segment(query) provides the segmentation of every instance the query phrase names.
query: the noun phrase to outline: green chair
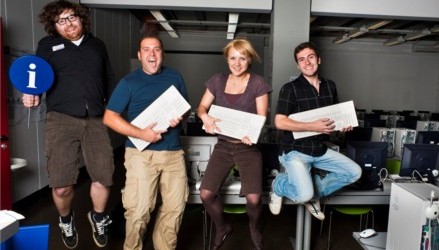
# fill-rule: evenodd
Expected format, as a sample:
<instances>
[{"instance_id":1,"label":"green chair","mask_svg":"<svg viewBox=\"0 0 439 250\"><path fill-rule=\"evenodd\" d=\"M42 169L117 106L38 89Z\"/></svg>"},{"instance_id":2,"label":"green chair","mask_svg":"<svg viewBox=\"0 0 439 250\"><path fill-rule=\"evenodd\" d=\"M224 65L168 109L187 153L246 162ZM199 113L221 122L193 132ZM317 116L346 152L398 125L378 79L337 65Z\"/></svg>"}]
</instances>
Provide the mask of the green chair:
<instances>
[{"instance_id":1,"label":"green chair","mask_svg":"<svg viewBox=\"0 0 439 250\"><path fill-rule=\"evenodd\" d=\"M400 170L401 160L397 159L393 159L389 158L387 161L386 168L388 172L388 174L399 174Z\"/></svg>"},{"instance_id":2,"label":"green chair","mask_svg":"<svg viewBox=\"0 0 439 250\"><path fill-rule=\"evenodd\" d=\"M327 249L329 250L330 249L331 241L331 236L332 218L334 211L341 214L352 216L360 216L360 220L359 231L361 231L367 228L369 228L368 225L369 221L369 214L371 214L371 227L373 230L374 226L374 213L372 207L373 206L357 205L333 205L335 206L331 206L331 209L329 219L329 224L327 244ZM320 234L322 233L323 224L322 220ZM323 212L325 212L326 204L323 208ZM363 219L363 215L366 215L365 220ZM364 222L365 226L363 229L363 222Z\"/></svg>"}]
</instances>

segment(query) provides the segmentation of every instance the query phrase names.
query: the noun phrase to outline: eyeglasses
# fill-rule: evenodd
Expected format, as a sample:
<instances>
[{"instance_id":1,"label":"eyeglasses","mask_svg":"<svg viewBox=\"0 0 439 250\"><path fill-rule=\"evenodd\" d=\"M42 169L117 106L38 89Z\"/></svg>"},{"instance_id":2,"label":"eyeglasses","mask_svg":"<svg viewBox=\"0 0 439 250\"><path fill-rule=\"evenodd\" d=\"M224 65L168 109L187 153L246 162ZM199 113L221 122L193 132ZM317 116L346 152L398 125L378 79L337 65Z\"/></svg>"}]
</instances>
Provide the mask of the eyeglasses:
<instances>
[{"instance_id":1,"label":"eyeglasses","mask_svg":"<svg viewBox=\"0 0 439 250\"><path fill-rule=\"evenodd\" d=\"M74 14L71 15L64 18L59 18L59 20L55 22L58 23L60 25L65 25L67 21L67 19L70 23L75 21L77 20L77 16Z\"/></svg>"}]
</instances>

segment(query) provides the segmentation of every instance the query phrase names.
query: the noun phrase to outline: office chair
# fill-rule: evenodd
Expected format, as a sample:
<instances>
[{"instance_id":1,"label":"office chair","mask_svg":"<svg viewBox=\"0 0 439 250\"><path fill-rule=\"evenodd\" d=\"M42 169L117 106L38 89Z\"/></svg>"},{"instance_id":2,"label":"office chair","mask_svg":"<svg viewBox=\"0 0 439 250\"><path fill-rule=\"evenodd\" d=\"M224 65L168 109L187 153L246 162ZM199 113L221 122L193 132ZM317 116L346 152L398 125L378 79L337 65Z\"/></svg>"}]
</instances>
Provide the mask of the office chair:
<instances>
[{"instance_id":1,"label":"office chair","mask_svg":"<svg viewBox=\"0 0 439 250\"><path fill-rule=\"evenodd\" d=\"M399 174L400 170L401 160L399 159L394 159L390 158L386 160L388 161L387 162L386 167L388 174Z\"/></svg>"},{"instance_id":2,"label":"office chair","mask_svg":"<svg viewBox=\"0 0 439 250\"><path fill-rule=\"evenodd\" d=\"M327 242L327 249L330 250L331 240L332 217L334 212L334 211L339 213L342 214L347 215L360 216L360 220L359 231L360 232L368 227L369 218L369 214L371 214L371 224L372 224L371 228L374 229L374 213L372 207L373 206L357 205L335 205L330 207L333 209L331 209L329 219L328 237ZM363 215L366 215L365 222L365 226L363 229ZM320 234L322 234L323 225L323 221L322 220L321 225ZM323 213L325 213L326 205L324 205L323 209Z\"/></svg>"}]
</instances>

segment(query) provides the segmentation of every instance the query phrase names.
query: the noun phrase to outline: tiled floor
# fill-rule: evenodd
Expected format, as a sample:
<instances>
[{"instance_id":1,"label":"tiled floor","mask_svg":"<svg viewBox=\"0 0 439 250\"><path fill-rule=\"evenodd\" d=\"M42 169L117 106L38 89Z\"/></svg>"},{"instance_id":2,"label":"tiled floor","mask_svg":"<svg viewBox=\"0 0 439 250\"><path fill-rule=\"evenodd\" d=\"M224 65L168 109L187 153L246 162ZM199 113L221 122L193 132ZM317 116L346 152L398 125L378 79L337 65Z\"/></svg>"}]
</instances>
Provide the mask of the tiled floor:
<instances>
[{"instance_id":1,"label":"tiled floor","mask_svg":"<svg viewBox=\"0 0 439 250\"><path fill-rule=\"evenodd\" d=\"M50 224L49 249L54 250L66 249L61 240L57 214L52 201L50 190L46 188L19 202L15 203L13 209L27 217L20 223L23 225ZM290 240L295 234L296 206L284 206L281 214L276 216L271 214L267 205L265 205L261 222L261 227L263 231L264 247L268 250L280 250L293 249ZM92 239L90 225L85 216L92 206L88 195L90 182L87 173L83 170L75 191L74 209L76 216L76 224L79 235L79 245L77 249L85 250L102 249L96 247ZM105 249L122 249L124 237L124 229L123 212L120 201L120 191L124 181L123 154L116 152L116 166L115 183L113 187L108 207L113 217L113 222L111 226L111 238L109 244ZM188 204L186 210L178 237L178 250L203 250L202 224L202 212L201 205L193 204ZM352 231L358 231L359 217L355 217L336 214L333 218L331 249L350 250L361 249L352 236ZM253 249L247 224L248 220L246 214L227 214L226 217L230 222L233 228L233 232L224 243L222 250L242 250ZM329 218L324 221L323 234L320 237L320 222L313 218L312 225L312 235L311 250L326 249ZM375 230L380 231L386 231L387 227L388 206L375 206ZM151 234L153 223L150 223L145 240L144 249L152 249Z\"/></svg>"}]
</instances>

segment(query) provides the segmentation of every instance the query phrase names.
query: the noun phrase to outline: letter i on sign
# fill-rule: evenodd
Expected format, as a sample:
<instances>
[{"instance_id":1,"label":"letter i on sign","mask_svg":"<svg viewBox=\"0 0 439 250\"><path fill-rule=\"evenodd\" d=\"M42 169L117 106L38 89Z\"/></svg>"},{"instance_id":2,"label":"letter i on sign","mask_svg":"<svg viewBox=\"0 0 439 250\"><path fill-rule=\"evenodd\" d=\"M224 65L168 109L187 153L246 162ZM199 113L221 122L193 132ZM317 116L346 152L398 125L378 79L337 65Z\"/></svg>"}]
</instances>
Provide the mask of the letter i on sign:
<instances>
[{"instance_id":1,"label":"letter i on sign","mask_svg":"<svg viewBox=\"0 0 439 250\"><path fill-rule=\"evenodd\" d=\"M33 63L32 62L29 66L29 69L31 69L31 71L27 71L29 74L29 79L28 83L27 88L31 88L35 89L36 87L35 83L36 73L35 71L32 71L36 69L36 65Z\"/></svg>"}]
</instances>

